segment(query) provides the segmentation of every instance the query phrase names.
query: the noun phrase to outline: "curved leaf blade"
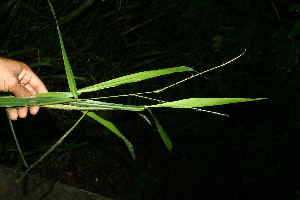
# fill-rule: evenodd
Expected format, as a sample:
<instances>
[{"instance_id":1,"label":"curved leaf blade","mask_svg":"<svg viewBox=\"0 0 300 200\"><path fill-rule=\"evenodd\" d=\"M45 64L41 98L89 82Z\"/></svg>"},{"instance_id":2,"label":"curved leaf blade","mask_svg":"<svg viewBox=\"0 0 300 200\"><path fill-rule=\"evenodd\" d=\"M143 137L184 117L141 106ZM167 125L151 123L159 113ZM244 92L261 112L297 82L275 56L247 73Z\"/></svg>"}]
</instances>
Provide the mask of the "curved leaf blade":
<instances>
[{"instance_id":1,"label":"curved leaf blade","mask_svg":"<svg viewBox=\"0 0 300 200\"><path fill-rule=\"evenodd\" d=\"M66 98L49 98L45 97L27 98L19 98L12 96L2 96L4 97L0 97L0 107L20 107L35 106L52 105L50 104L66 103L72 101L74 101L74 99Z\"/></svg>"},{"instance_id":2,"label":"curved leaf blade","mask_svg":"<svg viewBox=\"0 0 300 200\"><path fill-rule=\"evenodd\" d=\"M145 107L143 106L128 105L122 104L110 103L98 101L88 100L80 100L78 101L70 102L71 105L81 107L93 107L97 108L97 107L114 110L122 110L137 111L141 111L145 109Z\"/></svg>"},{"instance_id":3,"label":"curved leaf blade","mask_svg":"<svg viewBox=\"0 0 300 200\"><path fill-rule=\"evenodd\" d=\"M260 100L267 99L265 98L257 98L253 99L249 98L188 98L190 99L186 99L170 102L165 102L165 103L148 106L145 107L162 107L181 108L196 108L210 106L214 106L228 104L234 103L245 102Z\"/></svg>"},{"instance_id":4,"label":"curved leaf blade","mask_svg":"<svg viewBox=\"0 0 300 200\"><path fill-rule=\"evenodd\" d=\"M147 109L155 121L156 126L161 137L163 141L169 152L171 152L173 148L173 147L172 143L167 134L164 130L163 128L157 119L153 114L151 110L148 107Z\"/></svg>"},{"instance_id":5,"label":"curved leaf blade","mask_svg":"<svg viewBox=\"0 0 300 200\"><path fill-rule=\"evenodd\" d=\"M92 5L92 3L96 0L87 0L84 2L74 10L64 17L58 20L60 24L65 24L77 17L79 15L86 9L90 6Z\"/></svg>"},{"instance_id":6,"label":"curved leaf blade","mask_svg":"<svg viewBox=\"0 0 300 200\"><path fill-rule=\"evenodd\" d=\"M102 118L93 112L88 112L87 115L92 118L106 127L114 133L124 141L126 145L134 160L135 160L135 155L133 145L128 141L126 137L122 135L122 133L118 130L114 124Z\"/></svg>"},{"instance_id":7,"label":"curved leaf blade","mask_svg":"<svg viewBox=\"0 0 300 200\"><path fill-rule=\"evenodd\" d=\"M55 12L51 3L50 0L48 0L49 5L52 13L54 17L56 24L59 37L62 53L64 64L67 76L68 82L69 87L70 91L76 100L78 97L77 90L75 81L73 73L70 65L69 60L67 56L67 54L65 50L64 45L62 38L61 32L59 27L58 22L56 17Z\"/></svg>"},{"instance_id":8,"label":"curved leaf blade","mask_svg":"<svg viewBox=\"0 0 300 200\"><path fill-rule=\"evenodd\" d=\"M55 142L56 143L52 145L40 158L27 168L25 172L18 178L17 182L24 178L28 173L31 169L32 169L45 158L60 144L63 142L63 141L73 130L85 116L87 113L87 111L86 110L83 114L69 130Z\"/></svg>"},{"instance_id":9,"label":"curved leaf blade","mask_svg":"<svg viewBox=\"0 0 300 200\"><path fill-rule=\"evenodd\" d=\"M82 100L78 99L78 101L67 102L67 104L50 104L42 106L45 107L58 109L69 110L120 110L137 111L141 111L145 109L145 107L143 106L126 105L122 104L109 103L105 102L88 100Z\"/></svg>"},{"instance_id":10,"label":"curved leaf blade","mask_svg":"<svg viewBox=\"0 0 300 200\"><path fill-rule=\"evenodd\" d=\"M141 72L128 75L117 78L87 87L77 90L78 94L84 93L87 92L91 92L95 91L112 87L115 87L124 84L142 81L148 79L156 77L173 73L177 72L194 71L192 68L182 66L180 67L169 68L157 70L153 70Z\"/></svg>"}]
</instances>

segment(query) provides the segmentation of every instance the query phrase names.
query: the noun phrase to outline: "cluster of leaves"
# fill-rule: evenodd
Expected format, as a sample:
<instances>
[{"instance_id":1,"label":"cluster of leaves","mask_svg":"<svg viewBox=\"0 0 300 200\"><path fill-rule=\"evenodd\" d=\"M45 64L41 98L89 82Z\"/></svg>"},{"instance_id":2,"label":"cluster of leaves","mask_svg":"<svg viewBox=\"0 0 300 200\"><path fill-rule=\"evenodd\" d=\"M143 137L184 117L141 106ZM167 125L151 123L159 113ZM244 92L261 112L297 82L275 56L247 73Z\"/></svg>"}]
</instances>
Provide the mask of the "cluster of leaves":
<instances>
[{"instance_id":1,"label":"cluster of leaves","mask_svg":"<svg viewBox=\"0 0 300 200\"><path fill-rule=\"evenodd\" d=\"M193 67L197 71L223 62L239 54L243 49L247 48L247 54L240 60L246 63L239 67L240 62L234 62L230 68L207 74L205 79L190 80L188 85L183 84L166 91L165 99L182 99L188 97L231 97L240 96L247 97L266 96L272 99L265 108L270 114L265 117L263 126L270 131L274 129L273 116L285 116L285 120L291 125L275 128L285 133L292 127L299 127L298 113L300 96L298 90L299 86L299 51L300 45L299 24L299 0L272 0L268 1L250 0L215 0L137 1L120 0L116 1L76 0L52 1L62 30L65 47L68 51L69 58L75 75L83 76L88 81L81 85L77 82L82 88L91 85L95 82L104 82L113 78L140 71L156 70L161 68L184 65ZM1 35L1 56L20 58L28 63L33 63L40 75L56 77L66 77L60 56L59 48L52 16L47 1L42 0L32 1L11 0L1 3L0 9ZM137 90L148 91L150 87L159 88L164 84L169 85L181 79L184 73L178 73L176 77L166 78L162 81L149 81L144 84L130 85L130 93ZM263 139L268 140L267 131L259 136L251 136L248 141L258 146L262 146ZM176 117L165 112L162 116L175 126ZM129 91L127 86L122 89L115 88L119 95ZM243 132L243 137L247 137L248 127L237 132ZM264 152L260 152L263 158L261 162L266 162ZM240 166L237 170L246 169L250 166ZM179 131L187 130L186 123ZM43 65L57 66L44 69ZM286 141L282 135L278 140ZM249 122L254 120L248 116ZM106 92L101 89L101 95Z\"/></svg>"},{"instance_id":2,"label":"cluster of leaves","mask_svg":"<svg viewBox=\"0 0 300 200\"><path fill-rule=\"evenodd\" d=\"M84 113L71 129L64 134L39 160L30 166L29 166L24 175L43 159L61 143L64 139L77 125L86 114L108 128L118 136L123 139L132 155L135 159L134 151L132 145L112 123L102 118L90 110L119 110L142 111L147 109L153 117L158 130L165 144L170 152L172 149L172 144L169 138L164 131L162 127L152 113L150 109L152 107L190 108L195 109L201 107L241 102L252 101L261 99L231 98L194 98L179 100L171 102L167 102L158 100L159 104L157 104L146 106L139 106L109 103L88 99L79 99L80 94L88 92L94 92L99 90L118 86L129 83L137 82L156 77L177 72L193 71L193 69L186 67L178 67L147 71L136 73L130 75L124 76L107 81L87 87L78 90L75 81L68 57L66 53L62 36L58 22L64 23L76 15L76 11L71 13L70 15L60 20L57 20L52 4L48 1L52 12L56 22L61 49L70 92L51 92L44 94L38 94L36 98L17 98L8 96L1 97L0 102L1 107L12 107L12 108L37 105L37 106L70 110L82 110ZM174 86L184 81L225 65L235 60L244 54L241 55L221 65L201 73L195 74L189 78L168 86L157 91L131 94L126 95L129 96L135 96L153 100L153 98L141 96L145 94L157 93ZM25 166L28 166L20 147L15 133L11 121L10 122L11 128L21 156ZM79 8L90 5L93 2L87 1ZM97 97L93 99L105 98L103 97Z\"/></svg>"}]
</instances>

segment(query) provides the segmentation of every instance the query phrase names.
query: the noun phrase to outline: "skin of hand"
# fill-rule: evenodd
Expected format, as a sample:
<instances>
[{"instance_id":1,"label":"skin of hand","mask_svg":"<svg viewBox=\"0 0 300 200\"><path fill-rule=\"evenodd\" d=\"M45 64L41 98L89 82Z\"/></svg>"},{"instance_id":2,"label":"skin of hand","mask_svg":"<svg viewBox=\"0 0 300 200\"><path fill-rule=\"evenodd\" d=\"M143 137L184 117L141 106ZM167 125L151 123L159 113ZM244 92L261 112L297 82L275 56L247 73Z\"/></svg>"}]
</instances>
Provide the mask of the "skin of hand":
<instances>
[{"instance_id":1,"label":"skin of hand","mask_svg":"<svg viewBox=\"0 0 300 200\"><path fill-rule=\"evenodd\" d=\"M17 97L34 97L38 93L47 93L48 91L44 84L38 76L33 72L31 68L24 63L17 61L9 59L4 58L0 58L0 92L8 92L12 93ZM27 107L9 110L9 116L12 120L16 120L18 117L23 118L27 117L28 109L32 115L36 115L39 109L37 105L32 107L28 108Z\"/></svg>"}]
</instances>

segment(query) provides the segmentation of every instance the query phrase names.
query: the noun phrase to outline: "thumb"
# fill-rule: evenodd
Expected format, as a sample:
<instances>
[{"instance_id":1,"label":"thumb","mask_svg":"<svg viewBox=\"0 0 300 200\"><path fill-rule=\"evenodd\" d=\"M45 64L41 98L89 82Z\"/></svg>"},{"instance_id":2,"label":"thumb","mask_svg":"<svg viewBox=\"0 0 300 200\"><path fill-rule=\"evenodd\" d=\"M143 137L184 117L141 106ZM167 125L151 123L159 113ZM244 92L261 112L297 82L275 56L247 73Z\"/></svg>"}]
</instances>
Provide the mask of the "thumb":
<instances>
[{"instance_id":1,"label":"thumb","mask_svg":"<svg viewBox=\"0 0 300 200\"><path fill-rule=\"evenodd\" d=\"M28 89L24 87L20 84L16 84L13 88L12 86L10 93L11 92L17 97L34 97L33 93L31 93Z\"/></svg>"}]
</instances>

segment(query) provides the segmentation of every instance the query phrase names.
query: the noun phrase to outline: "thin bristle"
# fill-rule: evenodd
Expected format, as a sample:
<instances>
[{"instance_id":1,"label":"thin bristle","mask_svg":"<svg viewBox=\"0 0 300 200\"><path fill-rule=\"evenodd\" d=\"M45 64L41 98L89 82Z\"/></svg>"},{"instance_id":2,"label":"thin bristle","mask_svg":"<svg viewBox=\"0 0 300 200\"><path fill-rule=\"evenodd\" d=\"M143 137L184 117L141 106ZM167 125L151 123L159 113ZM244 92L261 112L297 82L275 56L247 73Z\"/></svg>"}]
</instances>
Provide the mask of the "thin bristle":
<instances>
[{"instance_id":1,"label":"thin bristle","mask_svg":"<svg viewBox=\"0 0 300 200\"><path fill-rule=\"evenodd\" d=\"M229 117L229 115L220 113L218 112L211 111L197 108L187 106L179 104L174 104L174 105L184 108L188 109L192 109L198 111L204 112L217 115ZM150 100L156 101L160 103L168 103L165 101L156 99L149 97L143 96L136 94L132 94L129 96L135 96L140 98L144 98Z\"/></svg>"},{"instance_id":2,"label":"thin bristle","mask_svg":"<svg viewBox=\"0 0 300 200\"><path fill-rule=\"evenodd\" d=\"M217 66L201 72L193 75L180 81L165 87L164 88L153 91L153 93L158 93L163 91L169 88L179 84L183 82L191 79L197 76L202 75L206 73L214 70L229 64L230 63L236 60L242 56L246 53L246 48L243 53L242 53L236 57L222 64Z\"/></svg>"}]
</instances>

